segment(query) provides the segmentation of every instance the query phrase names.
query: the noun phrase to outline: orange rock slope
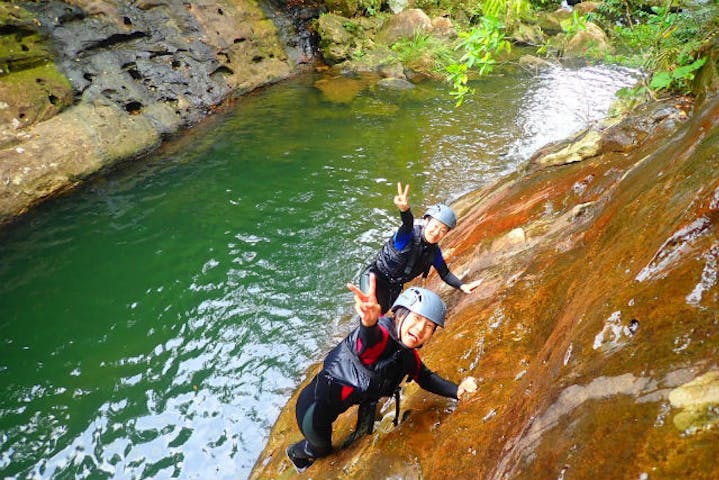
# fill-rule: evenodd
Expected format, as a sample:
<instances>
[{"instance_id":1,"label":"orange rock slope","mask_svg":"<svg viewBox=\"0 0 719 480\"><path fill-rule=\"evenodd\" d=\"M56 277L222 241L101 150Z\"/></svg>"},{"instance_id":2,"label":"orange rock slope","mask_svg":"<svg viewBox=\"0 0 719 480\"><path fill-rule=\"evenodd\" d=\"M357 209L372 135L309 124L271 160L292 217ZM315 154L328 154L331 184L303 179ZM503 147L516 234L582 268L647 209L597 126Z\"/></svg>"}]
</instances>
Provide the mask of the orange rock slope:
<instances>
[{"instance_id":1,"label":"orange rock slope","mask_svg":"<svg viewBox=\"0 0 719 480\"><path fill-rule=\"evenodd\" d=\"M615 125L596 128L567 143L548 146L532 159L526 169L459 200L460 224L442 243L453 269L468 278L483 278L479 291L469 296L446 287L436 276L430 276L427 286L440 292L450 307L448 324L421 353L426 364L444 376L457 380L470 373L479 379L479 390L458 403L423 391L413 384L403 387L402 423L392 426L393 404L388 402L378 418L374 434L319 461L299 476L285 457L284 448L301 437L294 420L294 396L282 412L250 477L256 479L300 478L495 479L719 479L719 318L717 276L719 265L719 99L709 99L687 119L687 106L674 101L656 104ZM337 445L352 430L356 414L353 408L336 422L334 440ZM569 148L582 142L593 142L596 148Z\"/></svg>"}]
</instances>

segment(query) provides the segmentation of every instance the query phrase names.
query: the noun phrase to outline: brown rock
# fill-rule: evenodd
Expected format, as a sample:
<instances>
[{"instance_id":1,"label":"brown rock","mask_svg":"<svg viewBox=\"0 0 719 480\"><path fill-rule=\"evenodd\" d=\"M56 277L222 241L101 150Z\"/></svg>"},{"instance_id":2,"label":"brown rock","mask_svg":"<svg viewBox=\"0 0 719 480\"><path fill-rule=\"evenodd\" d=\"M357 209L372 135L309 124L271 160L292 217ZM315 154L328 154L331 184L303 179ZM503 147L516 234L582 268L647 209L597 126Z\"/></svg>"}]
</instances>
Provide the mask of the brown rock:
<instances>
[{"instance_id":1,"label":"brown rock","mask_svg":"<svg viewBox=\"0 0 719 480\"><path fill-rule=\"evenodd\" d=\"M420 9L410 9L402 11L398 14L393 16L384 24L377 37L377 41L390 45L402 38L411 38L418 33L426 33L432 31L432 20Z\"/></svg>"}]
</instances>

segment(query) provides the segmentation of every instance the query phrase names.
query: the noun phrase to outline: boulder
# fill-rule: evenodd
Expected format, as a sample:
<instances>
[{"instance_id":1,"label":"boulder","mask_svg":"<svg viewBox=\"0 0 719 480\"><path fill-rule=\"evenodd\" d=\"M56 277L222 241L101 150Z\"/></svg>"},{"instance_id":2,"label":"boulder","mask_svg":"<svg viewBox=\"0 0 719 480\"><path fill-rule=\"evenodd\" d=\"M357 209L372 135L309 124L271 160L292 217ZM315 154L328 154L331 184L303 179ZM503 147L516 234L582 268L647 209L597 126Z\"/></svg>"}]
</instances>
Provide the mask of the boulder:
<instances>
[{"instance_id":1,"label":"boulder","mask_svg":"<svg viewBox=\"0 0 719 480\"><path fill-rule=\"evenodd\" d=\"M358 41L357 36L363 34L364 30L356 23L350 19L336 14L331 13L322 16L318 19L317 26L317 31L320 39L319 42L320 51L325 61L330 65L337 64L352 57L358 46Z\"/></svg>"},{"instance_id":2,"label":"boulder","mask_svg":"<svg viewBox=\"0 0 719 480\"><path fill-rule=\"evenodd\" d=\"M431 31L433 35L440 38L453 39L457 37L457 33L455 29L451 19L446 17L436 17L432 19L432 27Z\"/></svg>"},{"instance_id":3,"label":"boulder","mask_svg":"<svg viewBox=\"0 0 719 480\"><path fill-rule=\"evenodd\" d=\"M323 93L323 98L329 102L341 104L351 103L362 91L368 87L369 83L376 79L358 75L353 77L341 75L328 75L315 81L314 86Z\"/></svg>"},{"instance_id":4,"label":"boulder","mask_svg":"<svg viewBox=\"0 0 719 480\"><path fill-rule=\"evenodd\" d=\"M414 84L405 79L399 78L384 78L377 83L378 87L389 90L400 91L410 90L415 88Z\"/></svg>"},{"instance_id":5,"label":"boulder","mask_svg":"<svg viewBox=\"0 0 719 480\"><path fill-rule=\"evenodd\" d=\"M403 11L398 14L391 17L383 26L377 36L377 41L385 44L390 45L403 38L412 38L419 33L427 33L432 31L432 20L420 9L409 9Z\"/></svg>"},{"instance_id":6,"label":"boulder","mask_svg":"<svg viewBox=\"0 0 719 480\"><path fill-rule=\"evenodd\" d=\"M544 33L539 25L530 25L522 23L518 23L516 27L512 32L510 36L514 43L522 45L541 46L544 42Z\"/></svg>"},{"instance_id":7,"label":"boulder","mask_svg":"<svg viewBox=\"0 0 719 480\"><path fill-rule=\"evenodd\" d=\"M606 53L611 53L613 49L606 34L600 27L593 23L587 22L585 28L578 31L572 36L566 40L563 51L564 58L581 57L591 55L600 56Z\"/></svg>"},{"instance_id":8,"label":"boulder","mask_svg":"<svg viewBox=\"0 0 719 480\"><path fill-rule=\"evenodd\" d=\"M325 4L330 12L343 16L348 17L353 17L357 15L360 11L362 7L360 0L325 0Z\"/></svg>"},{"instance_id":9,"label":"boulder","mask_svg":"<svg viewBox=\"0 0 719 480\"><path fill-rule=\"evenodd\" d=\"M522 55L518 61L519 65L524 68L528 68L535 71L544 68L551 67L552 63L542 58L536 56L530 55Z\"/></svg>"},{"instance_id":10,"label":"boulder","mask_svg":"<svg viewBox=\"0 0 719 480\"><path fill-rule=\"evenodd\" d=\"M574 5L573 10L578 12L579 15L584 15L596 11L599 5L599 2L590 1L587 1Z\"/></svg>"},{"instance_id":11,"label":"boulder","mask_svg":"<svg viewBox=\"0 0 719 480\"><path fill-rule=\"evenodd\" d=\"M561 8L552 12L540 12L537 16L537 25L539 25L543 32L549 35L556 35L563 32L562 22L571 18L572 14L570 10L562 9Z\"/></svg>"}]
</instances>

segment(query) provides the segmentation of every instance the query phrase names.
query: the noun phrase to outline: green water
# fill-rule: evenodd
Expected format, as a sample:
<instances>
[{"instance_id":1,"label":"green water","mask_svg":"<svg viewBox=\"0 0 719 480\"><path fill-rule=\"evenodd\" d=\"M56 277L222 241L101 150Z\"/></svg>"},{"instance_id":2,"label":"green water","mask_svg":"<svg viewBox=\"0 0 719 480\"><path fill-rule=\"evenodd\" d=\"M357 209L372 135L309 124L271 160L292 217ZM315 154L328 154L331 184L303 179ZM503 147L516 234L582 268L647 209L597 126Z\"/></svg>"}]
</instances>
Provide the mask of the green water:
<instances>
[{"instance_id":1,"label":"green water","mask_svg":"<svg viewBox=\"0 0 719 480\"><path fill-rule=\"evenodd\" d=\"M0 475L5 478L245 478L264 445L271 425L308 367L350 328L350 297L344 286L391 232L399 219L392 203L396 180L412 184L410 200L418 213L431 202L449 201L514 169L540 145L563 137L603 115L616 89L631 82L629 72L595 67L572 71L557 68L534 77L522 72L492 78L477 85L478 93L457 111L441 86L423 84L411 96L366 90L349 104L332 104L313 85L314 78L307 75L242 98L235 106L169 144L153 156L98 179L73 194L42 206L0 234Z\"/></svg>"}]
</instances>

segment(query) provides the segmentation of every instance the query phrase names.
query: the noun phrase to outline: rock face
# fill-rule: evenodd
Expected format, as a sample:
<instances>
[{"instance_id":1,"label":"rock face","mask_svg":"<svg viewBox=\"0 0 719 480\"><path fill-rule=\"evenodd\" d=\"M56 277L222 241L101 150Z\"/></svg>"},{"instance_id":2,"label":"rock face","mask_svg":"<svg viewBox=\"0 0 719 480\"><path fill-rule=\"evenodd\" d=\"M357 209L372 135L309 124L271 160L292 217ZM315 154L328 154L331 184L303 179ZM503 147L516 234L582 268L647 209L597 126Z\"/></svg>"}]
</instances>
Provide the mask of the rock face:
<instances>
[{"instance_id":1,"label":"rock face","mask_svg":"<svg viewBox=\"0 0 719 480\"><path fill-rule=\"evenodd\" d=\"M296 67L280 40L274 23L256 3L249 1L237 2L229 0L186 2L178 0L143 0L135 2L101 0L65 2L55 1L40 2L20 1L2 5L5 22L10 25L3 30L2 45L14 54L3 68L7 70L0 92L6 94L13 85L26 86L40 92L40 100L33 103L18 100L25 89L20 88L6 108L0 111L0 223L7 221L43 198L68 188L103 167L153 149L163 136L196 122L226 99L289 76ZM17 54L12 49L12 40L22 37Z\"/></svg>"},{"instance_id":2,"label":"rock face","mask_svg":"<svg viewBox=\"0 0 719 480\"><path fill-rule=\"evenodd\" d=\"M484 282L473 295L465 295L445 286L433 273L426 286L440 292L449 305L448 323L420 353L428 366L449 379L472 375L479 379L479 392L457 403L428 393L411 384L404 387L400 425L392 427L393 403L384 406L373 435L314 463L300 478L284 456L284 448L301 437L294 420L294 397L282 412L250 478L256 479L311 478L361 479L370 478L537 479L578 478L624 479L719 478L719 399L719 327L719 99L713 97L687 121L683 106L667 103L658 106L651 117L629 118L598 133L591 155L576 157L564 144L545 149L543 156L566 150L568 162L535 160L524 173L516 173L481 191L470 193L454 205L461 221L442 244L453 270L470 279L481 278ZM354 426L356 409L351 409L336 421L333 440L339 445Z\"/></svg>"}]
</instances>

